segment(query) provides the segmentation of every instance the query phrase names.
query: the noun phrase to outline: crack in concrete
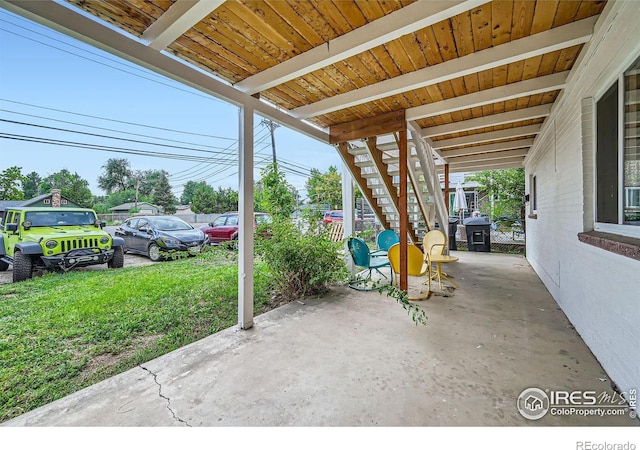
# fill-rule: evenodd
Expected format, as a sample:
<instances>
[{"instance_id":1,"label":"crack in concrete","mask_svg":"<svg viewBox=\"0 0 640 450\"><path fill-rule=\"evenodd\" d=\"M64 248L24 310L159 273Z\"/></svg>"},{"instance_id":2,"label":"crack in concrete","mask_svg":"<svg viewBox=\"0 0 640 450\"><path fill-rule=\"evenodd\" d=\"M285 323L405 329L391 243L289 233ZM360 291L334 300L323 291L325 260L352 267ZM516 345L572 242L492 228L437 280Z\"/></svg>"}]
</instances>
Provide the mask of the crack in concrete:
<instances>
[{"instance_id":1,"label":"crack in concrete","mask_svg":"<svg viewBox=\"0 0 640 450\"><path fill-rule=\"evenodd\" d=\"M157 384L159 397L165 399L167 403L166 407L171 413L174 419L179 422L184 423L187 427L192 427L188 422L178 417L175 413L171 407L171 399L162 394L162 386L157 379L157 375L145 367L140 365L139 367L145 371L152 375L154 382Z\"/></svg>"}]
</instances>

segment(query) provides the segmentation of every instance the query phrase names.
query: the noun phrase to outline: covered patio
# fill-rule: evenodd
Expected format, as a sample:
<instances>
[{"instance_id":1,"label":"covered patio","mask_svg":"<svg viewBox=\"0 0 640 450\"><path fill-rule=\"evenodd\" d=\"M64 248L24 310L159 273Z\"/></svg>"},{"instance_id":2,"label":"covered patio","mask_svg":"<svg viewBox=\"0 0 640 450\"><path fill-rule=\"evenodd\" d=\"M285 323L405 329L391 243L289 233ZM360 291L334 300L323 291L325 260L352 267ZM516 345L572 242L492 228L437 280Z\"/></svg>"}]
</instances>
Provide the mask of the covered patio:
<instances>
[{"instance_id":1,"label":"covered patio","mask_svg":"<svg viewBox=\"0 0 640 450\"><path fill-rule=\"evenodd\" d=\"M254 328L242 332L233 327L7 422L3 426L459 426L583 426L638 425L628 415L613 417L551 416L532 422L519 415L515 402L524 388L611 391L608 377L523 256L490 253L456 252L461 261L447 269L460 285L456 291L435 292L430 299L419 303L429 315L427 326L416 326L394 299L374 292L365 293L338 287L325 297L291 303L256 318Z\"/></svg>"},{"instance_id":2,"label":"covered patio","mask_svg":"<svg viewBox=\"0 0 640 450\"><path fill-rule=\"evenodd\" d=\"M334 146L343 161L345 236L353 232L353 181L357 184L381 225L400 234L400 265L407 267L407 242L420 243L425 233L448 222L449 173L521 167L534 141L569 78L570 71L593 34L606 1L528 2L478 0L312 1L283 2L206 0L184 1L32 1L0 0L0 6L239 107L239 270L239 326L245 330L253 326L253 206L254 124L256 114ZM406 270L400 276L400 288L407 289ZM445 182L442 193L440 174Z\"/></svg>"},{"instance_id":3,"label":"covered patio","mask_svg":"<svg viewBox=\"0 0 640 450\"><path fill-rule=\"evenodd\" d=\"M2 425L215 426L260 425L638 425L627 416L552 416L526 421L516 410L516 399L525 388L612 391L610 379L557 304L565 310L623 391L638 387L636 261L579 244L576 233L593 230L592 129L593 100L605 88L591 79L614 76L604 69L612 59L616 67L637 54L637 2L573 1L289 1L34 1L0 0L0 6L239 107L238 151L240 211L238 328L226 330ZM417 242L437 223L448 224L448 174L540 164L529 151L543 140L549 153L538 174L529 172L528 260L520 256L459 252L460 262L446 268L461 286L450 296L433 295L424 305L430 320L427 326L415 326L393 298L338 288L325 298L295 302L253 319L253 128L258 115L335 146L344 164L345 236L352 233L353 178L381 224L401 235L401 263L406 266L407 242ZM578 118L564 128L548 120ZM572 207L557 207L570 196ZM403 289L410 282L405 275L399 281Z\"/></svg>"}]
</instances>

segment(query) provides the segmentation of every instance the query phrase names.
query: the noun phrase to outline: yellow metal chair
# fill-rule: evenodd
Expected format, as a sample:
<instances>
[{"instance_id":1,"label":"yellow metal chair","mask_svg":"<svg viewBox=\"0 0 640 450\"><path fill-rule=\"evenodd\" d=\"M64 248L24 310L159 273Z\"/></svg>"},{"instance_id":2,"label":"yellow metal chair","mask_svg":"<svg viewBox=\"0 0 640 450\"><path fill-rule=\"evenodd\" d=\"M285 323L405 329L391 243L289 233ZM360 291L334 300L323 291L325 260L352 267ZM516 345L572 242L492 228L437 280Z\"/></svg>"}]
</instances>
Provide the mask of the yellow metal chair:
<instances>
[{"instance_id":1,"label":"yellow metal chair","mask_svg":"<svg viewBox=\"0 0 640 450\"><path fill-rule=\"evenodd\" d=\"M443 254L446 247L446 236L441 230L431 230L423 237L423 246L425 253L425 259L428 267L429 275L428 280L429 292L431 289L431 280L437 280L442 291L442 280L444 279L455 287L459 287L446 273L442 272L441 267L442 263L456 262L459 258ZM433 266L435 263L435 271Z\"/></svg>"},{"instance_id":2,"label":"yellow metal chair","mask_svg":"<svg viewBox=\"0 0 640 450\"><path fill-rule=\"evenodd\" d=\"M459 261L457 257L448 255L440 254L427 254L427 263L429 272L428 283L429 290L431 290L431 279L437 279L441 290L443 289L442 282L443 279L447 281L457 288L458 286L446 273L442 272L441 268L441 264L444 263L454 262ZM436 266L435 272L432 267L432 266L434 263Z\"/></svg>"},{"instance_id":3,"label":"yellow metal chair","mask_svg":"<svg viewBox=\"0 0 640 450\"><path fill-rule=\"evenodd\" d=\"M423 242L423 250L425 255L430 254L443 254L446 247L446 235L442 231L438 230L431 230L424 235Z\"/></svg>"},{"instance_id":4,"label":"yellow metal chair","mask_svg":"<svg viewBox=\"0 0 640 450\"><path fill-rule=\"evenodd\" d=\"M425 257L421 250L416 246L412 244L407 244L407 276L420 277L426 275L429 271L428 265L425 262ZM394 276L392 282L393 284L398 285L401 271L400 264L400 244L396 243L388 249L388 257ZM429 297L429 289L425 294L417 297L409 297L409 300L421 300Z\"/></svg>"}]
</instances>

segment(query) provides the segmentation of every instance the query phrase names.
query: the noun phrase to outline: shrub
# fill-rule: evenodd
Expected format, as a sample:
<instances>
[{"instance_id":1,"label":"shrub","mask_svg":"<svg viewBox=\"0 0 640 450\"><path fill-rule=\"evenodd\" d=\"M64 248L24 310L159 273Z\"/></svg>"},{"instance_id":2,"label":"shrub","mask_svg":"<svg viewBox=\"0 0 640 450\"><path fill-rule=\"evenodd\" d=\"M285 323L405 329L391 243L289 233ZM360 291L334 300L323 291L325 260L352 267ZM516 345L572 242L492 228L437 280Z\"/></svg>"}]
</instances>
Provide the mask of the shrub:
<instances>
[{"instance_id":1,"label":"shrub","mask_svg":"<svg viewBox=\"0 0 640 450\"><path fill-rule=\"evenodd\" d=\"M322 293L332 284L346 282L349 275L346 265L338 252L342 247L341 243L331 242L324 227L312 224L304 233L289 219L275 221L267 226L268 230L263 229L256 233L256 254L263 259L271 275L272 287L277 298L284 300L293 300L304 296Z\"/></svg>"}]
</instances>

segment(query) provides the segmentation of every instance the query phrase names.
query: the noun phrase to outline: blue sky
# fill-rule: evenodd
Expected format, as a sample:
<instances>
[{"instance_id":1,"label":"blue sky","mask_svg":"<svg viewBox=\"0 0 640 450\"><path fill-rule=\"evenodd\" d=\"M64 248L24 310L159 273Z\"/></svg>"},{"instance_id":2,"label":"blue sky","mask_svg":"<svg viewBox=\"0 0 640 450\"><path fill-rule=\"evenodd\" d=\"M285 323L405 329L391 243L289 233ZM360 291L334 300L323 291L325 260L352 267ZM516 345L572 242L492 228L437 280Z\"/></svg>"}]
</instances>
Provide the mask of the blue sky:
<instances>
[{"instance_id":1,"label":"blue sky","mask_svg":"<svg viewBox=\"0 0 640 450\"><path fill-rule=\"evenodd\" d=\"M44 177L65 168L86 178L94 195L103 195L96 182L104 163L110 158L127 158L134 170L163 169L169 172L174 193L179 196L183 184L190 180L205 181L213 186L237 188L237 159L238 111L236 107L136 66L73 39L0 9L0 137L0 171L12 166L20 166L24 175L33 171ZM281 159L289 182L299 189L304 198L304 182L311 167L325 172L332 164L342 171L342 164L334 148L280 126L275 132L277 158ZM256 163L258 167L271 161L271 143L267 128L260 124L261 118L256 116ZM179 156L172 159L121 153L133 151L172 153ZM110 151L89 149L85 146L108 146ZM43 138L54 143L42 143Z\"/></svg>"}]
</instances>

